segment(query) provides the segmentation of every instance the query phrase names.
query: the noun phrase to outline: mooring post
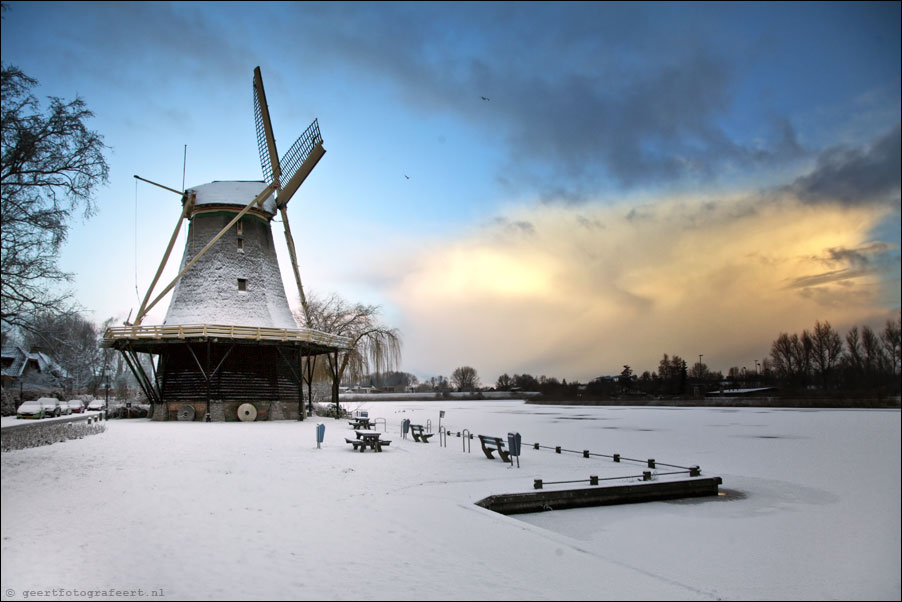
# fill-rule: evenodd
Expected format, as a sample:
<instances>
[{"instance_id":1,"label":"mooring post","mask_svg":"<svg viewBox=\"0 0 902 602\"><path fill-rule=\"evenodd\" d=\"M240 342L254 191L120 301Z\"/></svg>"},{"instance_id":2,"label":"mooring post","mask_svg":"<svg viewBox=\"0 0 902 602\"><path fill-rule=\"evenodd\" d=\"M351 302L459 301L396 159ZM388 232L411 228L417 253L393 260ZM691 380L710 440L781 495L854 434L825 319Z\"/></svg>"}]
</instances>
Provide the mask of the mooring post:
<instances>
[{"instance_id":1,"label":"mooring post","mask_svg":"<svg viewBox=\"0 0 902 602\"><path fill-rule=\"evenodd\" d=\"M590 454L589 450L583 450L583 456L584 458L588 458L590 457L589 452Z\"/></svg>"},{"instance_id":2,"label":"mooring post","mask_svg":"<svg viewBox=\"0 0 902 602\"><path fill-rule=\"evenodd\" d=\"M559 454L561 454L561 446L556 446L555 448L555 452Z\"/></svg>"},{"instance_id":3,"label":"mooring post","mask_svg":"<svg viewBox=\"0 0 902 602\"><path fill-rule=\"evenodd\" d=\"M599 482L599 478L597 475L594 475L590 476L590 485L598 486Z\"/></svg>"},{"instance_id":4,"label":"mooring post","mask_svg":"<svg viewBox=\"0 0 902 602\"><path fill-rule=\"evenodd\" d=\"M543 483L542 479L534 479L534 489L542 489L543 487Z\"/></svg>"},{"instance_id":5,"label":"mooring post","mask_svg":"<svg viewBox=\"0 0 902 602\"><path fill-rule=\"evenodd\" d=\"M540 444L538 443L534 443L534 448L535 450L539 450L540 448Z\"/></svg>"},{"instance_id":6,"label":"mooring post","mask_svg":"<svg viewBox=\"0 0 902 602\"><path fill-rule=\"evenodd\" d=\"M619 453L615 453L614 455L613 453L613 461L619 463L620 461L620 455Z\"/></svg>"},{"instance_id":7,"label":"mooring post","mask_svg":"<svg viewBox=\"0 0 902 602\"><path fill-rule=\"evenodd\" d=\"M689 474L690 472L690 477L696 477L700 476L700 469L698 465L690 467Z\"/></svg>"},{"instance_id":8,"label":"mooring post","mask_svg":"<svg viewBox=\"0 0 902 602\"><path fill-rule=\"evenodd\" d=\"M652 468L652 469L656 468L655 463L655 459L648 459L648 468Z\"/></svg>"},{"instance_id":9,"label":"mooring post","mask_svg":"<svg viewBox=\"0 0 902 602\"><path fill-rule=\"evenodd\" d=\"M652 475L651 471L644 471L643 474L643 481L650 481L652 477Z\"/></svg>"}]
</instances>

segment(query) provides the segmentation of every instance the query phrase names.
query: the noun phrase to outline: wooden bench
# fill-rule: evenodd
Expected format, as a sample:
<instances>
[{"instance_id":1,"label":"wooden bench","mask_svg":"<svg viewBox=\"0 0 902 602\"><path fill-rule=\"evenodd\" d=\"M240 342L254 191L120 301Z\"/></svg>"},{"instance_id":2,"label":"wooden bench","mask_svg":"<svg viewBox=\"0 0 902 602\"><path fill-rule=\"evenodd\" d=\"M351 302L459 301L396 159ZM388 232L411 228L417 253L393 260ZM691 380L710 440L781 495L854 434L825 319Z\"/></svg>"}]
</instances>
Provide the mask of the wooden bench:
<instances>
[{"instance_id":1,"label":"wooden bench","mask_svg":"<svg viewBox=\"0 0 902 602\"><path fill-rule=\"evenodd\" d=\"M429 443L428 439L434 435L434 433L423 433L424 427L421 425L415 425L411 424L409 427L412 435L415 441L418 442Z\"/></svg>"},{"instance_id":2,"label":"wooden bench","mask_svg":"<svg viewBox=\"0 0 902 602\"><path fill-rule=\"evenodd\" d=\"M494 459L493 451L497 451L501 460L505 462L510 462L510 454L503 449L505 446L505 442L500 437L479 435L483 452L484 452L487 458Z\"/></svg>"}]
</instances>

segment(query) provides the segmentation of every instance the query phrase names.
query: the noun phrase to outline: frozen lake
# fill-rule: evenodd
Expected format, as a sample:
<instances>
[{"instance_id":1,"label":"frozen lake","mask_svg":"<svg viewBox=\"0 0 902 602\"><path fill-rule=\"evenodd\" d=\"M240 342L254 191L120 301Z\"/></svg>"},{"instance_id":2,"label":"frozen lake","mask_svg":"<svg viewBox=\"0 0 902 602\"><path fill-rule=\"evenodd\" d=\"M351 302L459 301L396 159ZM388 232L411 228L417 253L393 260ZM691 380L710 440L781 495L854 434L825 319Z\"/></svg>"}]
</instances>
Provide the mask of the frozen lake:
<instances>
[{"instance_id":1,"label":"frozen lake","mask_svg":"<svg viewBox=\"0 0 902 602\"><path fill-rule=\"evenodd\" d=\"M902 427L899 410L834 410L540 406L507 401L449 402L372 402L347 404L386 419L391 445L383 454L351 452L343 437L352 436L346 422L327 419L324 449L315 450L314 421L263 423L153 423L144 420L112 421L104 434L42 448L2 453L2 599L23 600L23 593L63 588L82 597L116 588L176 598L442 599L502 597L506 599L900 599L900 452ZM475 442L472 453L462 452L462 440L451 436L446 447L399 439L399 424L405 418L437 428L441 409L448 428L495 436L520 431L524 442L701 467L703 476L722 476L724 495L714 498L560 511L505 517L472 505L489 494L531 491L533 479L563 480L636 474L637 466L524 447L519 470L485 458ZM61 568L70 559L72 570L46 570L46 560Z\"/></svg>"}]
</instances>

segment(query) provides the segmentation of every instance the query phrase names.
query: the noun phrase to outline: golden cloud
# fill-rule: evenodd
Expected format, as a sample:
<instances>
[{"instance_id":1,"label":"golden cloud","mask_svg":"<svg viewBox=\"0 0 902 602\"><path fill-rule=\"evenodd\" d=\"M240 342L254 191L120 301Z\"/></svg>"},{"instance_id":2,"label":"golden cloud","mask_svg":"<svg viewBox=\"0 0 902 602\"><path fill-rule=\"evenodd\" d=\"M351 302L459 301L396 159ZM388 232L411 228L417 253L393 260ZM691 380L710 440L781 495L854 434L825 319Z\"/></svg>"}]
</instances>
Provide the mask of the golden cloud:
<instances>
[{"instance_id":1,"label":"golden cloud","mask_svg":"<svg viewBox=\"0 0 902 602\"><path fill-rule=\"evenodd\" d=\"M528 372L583 380L599 374L616 373L624 363L639 371L654 369L662 353L678 354L689 360L702 353L711 368L725 370L731 365L751 365L768 354L771 341L782 331L797 332L819 320L829 320L835 325L851 325L886 315L888 308L880 307L881 273L869 260L889 247L871 240L871 232L888 211L880 207L813 206L787 199L740 196L716 199L670 198L641 204L520 207L455 241L431 244L416 257L391 294L404 316L405 364L429 355L436 371L449 372L459 365L474 365L487 383L503 372Z\"/></svg>"}]
</instances>

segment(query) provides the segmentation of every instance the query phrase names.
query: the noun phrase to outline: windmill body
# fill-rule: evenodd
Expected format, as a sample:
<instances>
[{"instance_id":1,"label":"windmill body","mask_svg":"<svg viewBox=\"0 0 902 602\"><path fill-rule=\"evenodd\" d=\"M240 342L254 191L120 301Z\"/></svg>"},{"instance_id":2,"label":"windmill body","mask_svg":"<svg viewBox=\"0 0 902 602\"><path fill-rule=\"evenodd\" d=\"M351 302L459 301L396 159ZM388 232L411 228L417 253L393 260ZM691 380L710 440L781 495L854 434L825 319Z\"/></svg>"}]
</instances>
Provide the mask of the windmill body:
<instances>
[{"instance_id":1,"label":"windmill body","mask_svg":"<svg viewBox=\"0 0 902 602\"><path fill-rule=\"evenodd\" d=\"M107 330L102 346L119 349L152 405L154 420L258 420L305 417L303 389L306 382L309 402L315 356L347 349L350 343L346 338L299 327L289 307L277 259L271 225L275 214L280 213L299 295L306 315L306 303L285 206L325 153L316 119L280 160L277 153L259 67L255 71L253 94L258 141L265 181L217 181L185 190L181 195L182 215L133 323ZM189 222L186 245L177 277L150 301L185 219ZM172 297L163 325L142 325L143 317L171 291Z\"/></svg>"},{"instance_id":2,"label":"windmill body","mask_svg":"<svg viewBox=\"0 0 902 602\"><path fill-rule=\"evenodd\" d=\"M248 212L218 240L176 284L164 323L168 325L201 324L219 324L288 329L298 328L290 310L277 259L271 224L276 208L273 197L268 197L262 209ZM265 189L266 183L261 182L215 182L189 189L195 193L194 212L189 217L190 222L184 255L181 264L182 268L252 200Z\"/></svg>"}]
</instances>

